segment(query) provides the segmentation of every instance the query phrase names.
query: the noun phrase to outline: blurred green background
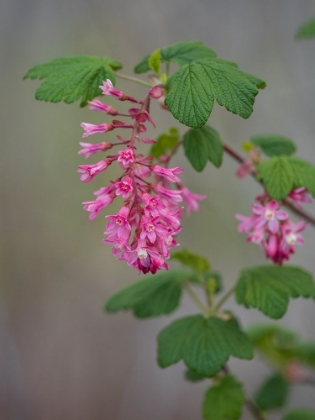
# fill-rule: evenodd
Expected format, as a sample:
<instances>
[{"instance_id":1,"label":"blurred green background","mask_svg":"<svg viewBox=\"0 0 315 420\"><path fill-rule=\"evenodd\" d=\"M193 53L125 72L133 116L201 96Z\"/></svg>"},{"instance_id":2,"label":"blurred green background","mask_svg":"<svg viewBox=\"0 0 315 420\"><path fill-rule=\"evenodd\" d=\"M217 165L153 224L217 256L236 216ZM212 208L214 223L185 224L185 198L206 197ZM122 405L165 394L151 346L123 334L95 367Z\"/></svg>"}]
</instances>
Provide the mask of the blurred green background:
<instances>
[{"instance_id":1,"label":"blurred green background","mask_svg":"<svg viewBox=\"0 0 315 420\"><path fill-rule=\"evenodd\" d=\"M113 178L114 167L88 185L80 182L76 167L85 160L77 154L82 134L80 121L103 123L102 116L78 105L50 104L35 101L34 96L38 81L21 81L24 75L33 65L57 57L81 54L106 55L124 63L124 72L131 74L134 65L145 55L160 47L184 40L200 40L217 51L220 57L238 62L241 69L265 80L268 87L257 96L254 114L246 121L216 105L209 121L226 141L237 148L252 135L265 132L281 134L295 139L299 146L299 155L315 163L315 41L295 42L294 34L301 23L315 15L315 1L307 0L159 0L104 0L2 0L0 5L1 81L1 129L2 133L1 160L2 271L0 297L0 420L167 420L201 418L200 406L207 383L193 385L183 381L183 364L162 371L156 364L156 334L172 319L164 317L154 320L138 321L129 314L106 315L101 308L110 295L139 277L135 271L112 257L110 247L101 242L105 225L103 215L91 223L80 202L93 199L92 192ZM214 268L221 271L227 284L232 283L243 266L265 263L264 255L257 246L246 244L245 236L237 233L234 213L249 214L252 201L262 190L252 179L239 180L235 178L236 164L226 156L221 170L208 166L202 174L195 174L180 150L173 163L184 167L183 181L192 191L207 194L208 199L202 203L200 213L185 219L178 241L184 246L209 257ZM315 303L301 299L292 302L283 322L298 331L303 338L315 338ZM269 370L258 358L251 362L231 361L231 367L245 383L251 394ZM314 257L315 238L313 228L305 232L306 246L298 248L292 262L315 272ZM291 406L315 407L313 390L305 386L294 389ZM153 136L173 125L184 129L156 106L151 112L159 130L149 132ZM237 307L232 298L228 304L246 325L263 318L258 312ZM146 89L119 80L116 87L141 98ZM192 303L184 298L181 308L172 318L197 311Z\"/></svg>"}]
</instances>

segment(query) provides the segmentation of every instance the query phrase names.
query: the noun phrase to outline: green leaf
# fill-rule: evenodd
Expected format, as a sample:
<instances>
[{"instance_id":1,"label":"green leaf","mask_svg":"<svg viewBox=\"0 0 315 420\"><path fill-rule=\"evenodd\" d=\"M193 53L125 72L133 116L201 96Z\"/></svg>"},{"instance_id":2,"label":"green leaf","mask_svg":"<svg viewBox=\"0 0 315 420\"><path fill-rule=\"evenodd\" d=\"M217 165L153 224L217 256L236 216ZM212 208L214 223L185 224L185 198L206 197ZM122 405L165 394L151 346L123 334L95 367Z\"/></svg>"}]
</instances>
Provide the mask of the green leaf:
<instances>
[{"instance_id":1,"label":"green leaf","mask_svg":"<svg viewBox=\"0 0 315 420\"><path fill-rule=\"evenodd\" d=\"M205 379L205 377L201 375L190 369L187 369L185 372L185 379L191 382L199 382Z\"/></svg>"},{"instance_id":2,"label":"green leaf","mask_svg":"<svg viewBox=\"0 0 315 420\"><path fill-rule=\"evenodd\" d=\"M287 401L290 389L289 384L281 375L275 374L264 381L258 390L254 398L257 405L262 411L267 411L272 409L279 408L283 407Z\"/></svg>"},{"instance_id":3,"label":"green leaf","mask_svg":"<svg viewBox=\"0 0 315 420\"><path fill-rule=\"evenodd\" d=\"M180 66L205 57L216 57L216 53L211 49L199 41L187 41L174 44L170 46L162 48L160 51L161 57L161 62L174 62ZM139 62L134 69L135 73L143 73L149 71L150 69L149 63L150 55L148 55Z\"/></svg>"},{"instance_id":4,"label":"green leaf","mask_svg":"<svg viewBox=\"0 0 315 420\"><path fill-rule=\"evenodd\" d=\"M220 384L211 387L206 391L203 407L203 418L207 420L236 420L240 418L242 411L242 407L246 400L246 396L244 392L242 384L232 375L226 375L221 380Z\"/></svg>"},{"instance_id":5,"label":"green leaf","mask_svg":"<svg viewBox=\"0 0 315 420\"><path fill-rule=\"evenodd\" d=\"M171 255L171 259L174 259L180 261L183 265L191 267L196 273L203 274L209 270L210 268L210 264L206 258L197 254L191 252L187 249L181 249L183 250L177 252L173 252Z\"/></svg>"},{"instance_id":6,"label":"green leaf","mask_svg":"<svg viewBox=\"0 0 315 420\"><path fill-rule=\"evenodd\" d=\"M299 40L314 38L315 38L315 18L313 18L305 22L300 26L295 35L295 38Z\"/></svg>"},{"instance_id":7,"label":"green leaf","mask_svg":"<svg viewBox=\"0 0 315 420\"><path fill-rule=\"evenodd\" d=\"M210 58L204 58L183 66L168 80L167 85L168 91L165 102L174 117L182 123L190 127L198 128L204 125L207 121L211 113L215 98L219 105L224 106L227 110L246 118L250 116L253 111L253 106L255 97L258 93L258 88L249 76L233 66L223 61Z\"/></svg>"},{"instance_id":8,"label":"green leaf","mask_svg":"<svg viewBox=\"0 0 315 420\"><path fill-rule=\"evenodd\" d=\"M207 124L201 128L196 129L192 129L185 133L183 143L185 154L196 171L201 172L204 168L208 160L212 162L217 167L221 167L223 156L223 146L218 132Z\"/></svg>"},{"instance_id":9,"label":"green leaf","mask_svg":"<svg viewBox=\"0 0 315 420\"><path fill-rule=\"evenodd\" d=\"M247 308L253 307L258 309L266 315L272 318L277 319L281 318L285 313L287 309L289 301L289 297L296 298L301 296L306 297L315 297L315 286L311 274L302 268L293 266L259 266L245 269L241 271L238 281L236 291L236 302L243 305Z\"/></svg>"},{"instance_id":10,"label":"green leaf","mask_svg":"<svg viewBox=\"0 0 315 420\"><path fill-rule=\"evenodd\" d=\"M315 169L314 165L302 159L295 157L288 157L287 159L292 171L293 175L293 188L305 187L315 198Z\"/></svg>"},{"instance_id":11,"label":"green leaf","mask_svg":"<svg viewBox=\"0 0 315 420\"><path fill-rule=\"evenodd\" d=\"M298 409L294 409L287 413L283 418L283 420L315 420L315 411L310 409L296 408Z\"/></svg>"},{"instance_id":12,"label":"green leaf","mask_svg":"<svg viewBox=\"0 0 315 420\"><path fill-rule=\"evenodd\" d=\"M158 336L158 362L160 367L164 368L183 360L188 368L203 376L211 377L217 373L226 363L230 356L234 356L243 359L251 359L253 356L251 345L246 335L233 323L212 317L206 319L199 315L190 316L177 320L161 331Z\"/></svg>"},{"instance_id":13,"label":"green leaf","mask_svg":"<svg viewBox=\"0 0 315 420\"><path fill-rule=\"evenodd\" d=\"M315 343L313 342L301 342L297 347L294 354L295 358L299 360L301 363L309 366L315 368Z\"/></svg>"},{"instance_id":14,"label":"green leaf","mask_svg":"<svg viewBox=\"0 0 315 420\"><path fill-rule=\"evenodd\" d=\"M301 187L305 187L315 198L315 167L310 163L297 157L279 156L260 163L257 168L258 177L263 181L269 195L276 200L282 200L288 195L291 190Z\"/></svg>"},{"instance_id":15,"label":"green leaf","mask_svg":"<svg viewBox=\"0 0 315 420\"><path fill-rule=\"evenodd\" d=\"M132 284L111 297L106 304L105 309L108 312L116 312L122 310L132 310L136 317L143 318L157 316L163 314L168 314L174 311L178 306L182 291L182 283L195 277L187 271L173 270L159 273L153 276Z\"/></svg>"},{"instance_id":16,"label":"green leaf","mask_svg":"<svg viewBox=\"0 0 315 420\"><path fill-rule=\"evenodd\" d=\"M271 156L290 155L296 152L296 145L292 140L285 137L276 135L268 134L264 134L260 135L257 135L250 138L251 143L260 148L266 155Z\"/></svg>"},{"instance_id":17,"label":"green leaf","mask_svg":"<svg viewBox=\"0 0 315 420\"><path fill-rule=\"evenodd\" d=\"M275 157L262 162L258 165L257 170L258 176L263 182L269 195L273 198L277 200L281 200L285 198L290 192L293 188L293 175L292 170L288 162L286 157Z\"/></svg>"},{"instance_id":18,"label":"green leaf","mask_svg":"<svg viewBox=\"0 0 315 420\"><path fill-rule=\"evenodd\" d=\"M223 284L221 274L215 271L211 270L212 271L207 272L204 277L205 277L205 281L208 291L212 293L212 292L216 294L222 291L223 287Z\"/></svg>"},{"instance_id":19,"label":"green leaf","mask_svg":"<svg viewBox=\"0 0 315 420\"><path fill-rule=\"evenodd\" d=\"M173 127L168 130L168 131L163 133L158 137L157 142L157 143L152 146L150 151L150 155L152 155L159 160L160 156L167 154L170 151L174 149L174 148L177 144L179 140L179 136L180 134L178 129L174 127Z\"/></svg>"},{"instance_id":20,"label":"green leaf","mask_svg":"<svg viewBox=\"0 0 315 420\"><path fill-rule=\"evenodd\" d=\"M161 63L161 54L160 50L155 50L150 56L148 62L150 69L156 73L158 75L160 75Z\"/></svg>"},{"instance_id":21,"label":"green leaf","mask_svg":"<svg viewBox=\"0 0 315 420\"><path fill-rule=\"evenodd\" d=\"M109 58L105 57L81 56L73 56L75 57L58 58L45 63L37 65L27 72L24 79L46 79L37 90L35 95L36 99L55 103L62 101L69 104L81 98L81 106L85 106L89 100L91 100L97 96L101 95L101 90L99 87L105 79L109 79L115 84L115 75L113 70L117 70L122 67L120 63Z\"/></svg>"}]
</instances>

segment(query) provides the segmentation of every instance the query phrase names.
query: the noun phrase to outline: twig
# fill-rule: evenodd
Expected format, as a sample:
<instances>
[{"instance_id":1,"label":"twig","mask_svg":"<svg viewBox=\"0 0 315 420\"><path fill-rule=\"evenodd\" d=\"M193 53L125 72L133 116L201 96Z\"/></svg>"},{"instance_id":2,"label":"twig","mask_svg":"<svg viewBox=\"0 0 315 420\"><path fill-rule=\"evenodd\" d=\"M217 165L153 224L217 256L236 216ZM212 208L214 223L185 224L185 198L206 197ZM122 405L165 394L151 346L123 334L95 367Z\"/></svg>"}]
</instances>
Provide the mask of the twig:
<instances>
[{"instance_id":1,"label":"twig","mask_svg":"<svg viewBox=\"0 0 315 420\"><path fill-rule=\"evenodd\" d=\"M209 316L208 311L206 307L199 298L191 287L188 281L187 281L183 283L186 291L190 297L199 308L203 314L206 319Z\"/></svg>"},{"instance_id":2,"label":"twig","mask_svg":"<svg viewBox=\"0 0 315 420\"><path fill-rule=\"evenodd\" d=\"M152 87L153 86L149 83L138 78L126 75L122 73L116 72L115 71L115 75L119 78L131 81L148 87Z\"/></svg>"}]
</instances>

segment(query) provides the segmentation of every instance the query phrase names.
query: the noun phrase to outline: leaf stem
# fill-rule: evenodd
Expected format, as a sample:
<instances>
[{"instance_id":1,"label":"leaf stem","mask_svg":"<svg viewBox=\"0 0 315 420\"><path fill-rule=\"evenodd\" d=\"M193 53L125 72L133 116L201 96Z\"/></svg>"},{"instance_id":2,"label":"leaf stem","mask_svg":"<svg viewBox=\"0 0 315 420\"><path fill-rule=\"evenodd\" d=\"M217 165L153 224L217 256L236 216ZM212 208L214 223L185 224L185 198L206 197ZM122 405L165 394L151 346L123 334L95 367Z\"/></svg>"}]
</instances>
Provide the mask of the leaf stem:
<instances>
[{"instance_id":1,"label":"leaf stem","mask_svg":"<svg viewBox=\"0 0 315 420\"><path fill-rule=\"evenodd\" d=\"M315 227L315 217L314 217L306 212L295 205L293 201L289 198L287 198L283 200L284 205L289 208L292 212L301 217L305 220L307 221ZM228 154L235 160L240 163L244 163L245 159L236 151L230 146L227 144L223 144L224 150L227 154ZM256 173L251 171L251 175L255 178L254 179L259 182L256 177Z\"/></svg>"},{"instance_id":2,"label":"leaf stem","mask_svg":"<svg viewBox=\"0 0 315 420\"><path fill-rule=\"evenodd\" d=\"M151 84L141 79L131 76L126 75L122 73L116 72L115 71L115 75L119 78L131 81L148 87L152 87Z\"/></svg>"},{"instance_id":3,"label":"leaf stem","mask_svg":"<svg viewBox=\"0 0 315 420\"><path fill-rule=\"evenodd\" d=\"M234 284L221 298L216 305L214 309L215 312L217 312L223 305L234 293L236 288L236 284Z\"/></svg>"},{"instance_id":4,"label":"leaf stem","mask_svg":"<svg viewBox=\"0 0 315 420\"><path fill-rule=\"evenodd\" d=\"M209 315L208 311L206 307L199 298L196 294L195 292L190 285L188 281L185 281L184 284L185 289L187 293L194 302L199 308L203 314L206 319L207 317L208 319Z\"/></svg>"}]
</instances>

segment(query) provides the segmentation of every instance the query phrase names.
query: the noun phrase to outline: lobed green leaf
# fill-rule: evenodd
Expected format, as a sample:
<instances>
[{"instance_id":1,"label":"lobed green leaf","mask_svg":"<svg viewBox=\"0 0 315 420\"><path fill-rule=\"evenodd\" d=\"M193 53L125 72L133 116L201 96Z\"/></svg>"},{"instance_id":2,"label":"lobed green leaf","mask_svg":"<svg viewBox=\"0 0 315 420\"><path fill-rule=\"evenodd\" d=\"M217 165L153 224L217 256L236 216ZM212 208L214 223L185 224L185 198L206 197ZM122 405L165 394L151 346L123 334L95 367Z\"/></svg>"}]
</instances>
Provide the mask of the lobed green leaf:
<instances>
[{"instance_id":1,"label":"lobed green leaf","mask_svg":"<svg viewBox=\"0 0 315 420\"><path fill-rule=\"evenodd\" d=\"M182 291L182 283L188 280L195 279L195 276L186 271L177 270L173 270L159 273L134 283L112 296L105 305L105 310L112 313L122 310L132 310L135 316L142 318L157 316L163 314L168 314L172 312L178 307Z\"/></svg>"},{"instance_id":2,"label":"lobed green leaf","mask_svg":"<svg viewBox=\"0 0 315 420\"><path fill-rule=\"evenodd\" d=\"M283 420L315 420L315 411L310 409L296 408L298 409L294 409L287 413L283 418Z\"/></svg>"},{"instance_id":3,"label":"lobed green leaf","mask_svg":"<svg viewBox=\"0 0 315 420\"><path fill-rule=\"evenodd\" d=\"M241 383L232 375L227 375L222 378L220 383L209 388L206 393L203 405L203 418L206 420L236 420L240 418L242 411L242 407L246 400L246 396Z\"/></svg>"},{"instance_id":4,"label":"lobed green leaf","mask_svg":"<svg viewBox=\"0 0 315 420\"><path fill-rule=\"evenodd\" d=\"M303 23L298 29L295 35L295 38L299 40L315 38L315 18L313 18Z\"/></svg>"},{"instance_id":5,"label":"lobed green leaf","mask_svg":"<svg viewBox=\"0 0 315 420\"><path fill-rule=\"evenodd\" d=\"M288 382L279 374L275 374L265 380L259 388L256 394L255 393L254 399L258 407L263 411L269 411L269 410L283 407L286 403L289 395L290 387Z\"/></svg>"},{"instance_id":6,"label":"lobed green leaf","mask_svg":"<svg viewBox=\"0 0 315 420\"><path fill-rule=\"evenodd\" d=\"M190 316L177 320L161 331L158 336L158 362L160 367L164 368L183 360L188 368L202 376L211 377L215 375L224 365L231 356L247 359L251 359L253 356L251 345L246 335L233 323L212 317L206 319L199 315L194 316Z\"/></svg>"},{"instance_id":7,"label":"lobed green leaf","mask_svg":"<svg viewBox=\"0 0 315 420\"><path fill-rule=\"evenodd\" d=\"M300 158L288 156L275 156L268 160L260 163L257 168L258 176L263 182L269 195L276 200L281 200L285 198L291 190L301 187L305 187L315 198L315 167L310 163Z\"/></svg>"},{"instance_id":8,"label":"lobed green leaf","mask_svg":"<svg viewBox=\"0 0 315 420\"><path fill-rule=\"evenodd\" d=\"M311 297L315 298L315 285L311 274L302 268L293 266L261 266L249 268L242 270L238 279L236 291L236 302L243 305L247 308L253 307L258 309L266 315L272 318L277 319L281 318L287 310L290 297L295 298L302 296L306 298Z\"/></svg>"},{"instance_id":9,"label":"lobed green leaf","mask_svg":"<svg viewBox=\"0 0 315 420\"><path fill-rule=\"evenodd\" d=\"M264 84L260 79L252 77L241 71L236 67L228 63L223 60L210 58L204 58L182 66L168 81L167 84L168 91L165 102L174 117L182 123L190 127L197 128L202 127L207 121L211 113L215 98L219 105L223 106L229 111L245 118L249 117L253 111L253 106L255 98L258 93L258 88Z\"/></svg>"},{"instance_id":10,"label":"lobed green leaf","mask_svg":"<svg viewBox=\"0 0 315 420\"><path fill-rule=\"evenodd\" d=\"M287 138L283 136L268 134L264 134L260 135L257 135L250 138L251 143L260 148L262 152L269 156L291 155L296 152L296 145L292 140Z\"/></svg>"},{"instance_id":11,"label":"lobed green leaf","mask_svg":"<svg viewBox=\"0 0 315 420\"><path fill-rule=\"evenodd\" d=\"M223 158L223 145L219 133L213 128L208 125L196 129L192 129L185 133L183 143L185 154L196 171L201 172L209 161L213 163L217 167L221 166Z\"/></svg>"},{"instance_id":12,"label":"lobed green leaf","mask_svg":"<svg viewBox=\"0 0 315 420\"><path fill-rule=\"evenodd\" d=\"M216 53L211 49L199 41L187 41L174 44L170 46L166 47L160 49L160 58L161 62L174 62L180 66L205 57L216 57ZM150 69L149 61L152 54L146 56L138 63L134 69L135 73L143 73L149 71Z\"/></svg>"},{"instance_id":13,"label":"lobed green leaf","mask_svg":"<svg viewBox=\"0 0 315 420\"><path fill-rule=\"evenodd\" d=\"M36 99L55 103L62 101L69 104L81 98L81 106L85 106L89 100L91 100L97 96L101 95L101 90L99 87L105 79L109 79L115 84L115 77L114 70L121 69L121 63L106 57L82 56L73 56L75 57L58 58L42 64L37 65L27 72L24 79L46 79L37 90L35 95Z\"/></svg>"}]
</instances>

